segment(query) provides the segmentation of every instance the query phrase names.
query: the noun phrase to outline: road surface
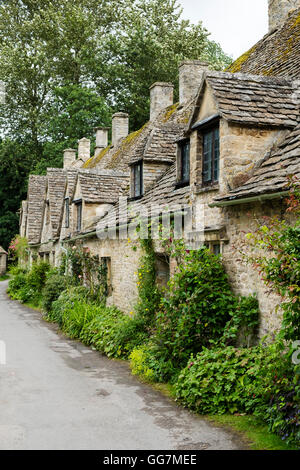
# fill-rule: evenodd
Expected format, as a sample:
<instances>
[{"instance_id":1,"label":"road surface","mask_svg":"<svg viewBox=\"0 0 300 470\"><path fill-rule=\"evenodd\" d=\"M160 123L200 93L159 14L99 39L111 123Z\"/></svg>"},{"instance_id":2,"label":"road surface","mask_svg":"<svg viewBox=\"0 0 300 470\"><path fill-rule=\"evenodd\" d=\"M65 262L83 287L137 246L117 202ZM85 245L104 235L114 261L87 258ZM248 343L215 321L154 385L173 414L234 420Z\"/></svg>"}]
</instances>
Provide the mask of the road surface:
<instances>
[{"instance_id":1,"label":"road surface","mask_svg":"<svg viewBox=\"0 0 300 470\"><path fill-rule=\"evenodd\" d=\"M245 447L234 434L214 427L198 417L179 407L170 400L149 386L142 384L130 374L128 366L125 362L111 360L77 342L68 339L58 332L56 326L42 320L41 314L9 299L6 294L7 282L0 282L0 341L6 345L6 365L0 365L0 449L44 449L149 450L241 449Z\"/></svg>"}]
</instances>

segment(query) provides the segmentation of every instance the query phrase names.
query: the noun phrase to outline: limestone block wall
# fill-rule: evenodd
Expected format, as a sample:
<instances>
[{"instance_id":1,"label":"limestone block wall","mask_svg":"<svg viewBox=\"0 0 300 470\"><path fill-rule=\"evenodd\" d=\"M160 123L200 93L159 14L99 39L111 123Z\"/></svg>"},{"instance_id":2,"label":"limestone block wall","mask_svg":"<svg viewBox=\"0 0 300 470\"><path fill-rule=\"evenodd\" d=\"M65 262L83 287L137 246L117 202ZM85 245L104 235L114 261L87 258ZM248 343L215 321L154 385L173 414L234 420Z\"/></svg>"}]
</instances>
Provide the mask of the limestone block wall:
<instances>
[{"instance_id":1,"label":"limestone block wall","mask_svg":"<svg viewBox=\"0 0 300 470\"><path fill-rule=\"evenodd\" d=\"M7 255L4 253L0 253L0 275L1 275L5 274L7 266Z\"/></svg>"},{"instance_id":2,"label":"limestone block wall","mask_svg":"<svg viewBox=\"0 0 300 470\"><path fill-rule=\"evenodd\" d=\"M273 146L283 138L285 131L255 128L228 124L226 121L222 120L220 124L220 179L219 184L220 188L220 192L225 193L229 190L241 185L247 179L255 164L264 157L267 151L270 151Z\"/></svg>"},{"instance_id":3,"label":"limestone block wall","mask_svg":"<svg viewBox=\"0 0 300 470\"><path fill-rule=\"evenodd\" d=\"M111 260L111 274L112 294L107 301L108 305L115 305L126 314L129 314L133 309L133 307L138 298L138 292L137 285L138 279L137 272L139 264L139 259L142 254L142 252L138 244L134 244L137 250L133 250L133 243L127 240L101 240L94 238L95 239L86 240L84 246L90 247L91 253L100 257L109 257Z\"/></svg>"},{"instance_id":4,"label":"limestone block wall","mask_svg":"<svg viewBox=\"0 0 300 470\"><path fill-rule=\"evenodd\" d=\"M263 158L266 154L284 135L286 131L257 128L230 124L221 118L219 125L220 139L220 159L219 182L217 186L219 192L225 194L232 189L244 183L253 169L254 165ZM191 163L190 176L192 185L202 186L203 148L201 133L195 130L191 135L190 140L190 157Z\"/></svg>"},{"instance_id":5,"label":"limestone block wall","mask_svg":"<svg viewBox=\"0 0 300 470\"><path fill-rule=\"evenodd\" d=\"M265 202L245 205L231 206L223 210L226 219L227 233L229 241L223 248L223 260L233 289L237 294L244 295L257 294L261 315L260 321L259 336L262 337L269 333L274 333L280 329L282 317L282 311L276 307L280 305L281 299L265 285L258 272L250 265L243 262L238 248L245 239L245 233L255 230L256 224L255 220L265 216L281 215L282 210L279 202ZM250 254L250 248L248 253Z\"/></svg>"},{"instance_id":6,"label":"limestone block wall","mask_svg":"<svg viewBox=\"0 0 300 470\"><path fill-rule=\"evenodd\" d=\"M148 190L153 184L154 182L160 178L165 171L169 168L168 164L149 162L144 161L143 166L143 176L144 192Z\"/></svg>"}]
</instances>

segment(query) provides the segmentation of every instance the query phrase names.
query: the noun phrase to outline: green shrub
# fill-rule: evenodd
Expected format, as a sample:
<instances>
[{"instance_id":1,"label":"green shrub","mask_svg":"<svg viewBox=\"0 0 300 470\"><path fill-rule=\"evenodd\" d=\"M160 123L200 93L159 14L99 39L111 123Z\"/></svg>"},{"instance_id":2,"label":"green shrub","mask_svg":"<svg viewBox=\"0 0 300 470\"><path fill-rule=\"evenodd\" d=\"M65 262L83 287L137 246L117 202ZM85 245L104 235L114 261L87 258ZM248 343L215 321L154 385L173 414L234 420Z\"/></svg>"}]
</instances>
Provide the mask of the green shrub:
<instances>
[{"instance_id":1,"label":"green shrub","mask_svg":"<svg viewBox=\"0 0 300 470\"><path fill-rule=\"evenodd\" d=\"M81 333L80 339L85 343L92 346L99 351L104 353L109 357L127 357L128 353L126 344L118 343L116 340L118 332L129 319L120 311L116 307L95 306L95 315L92 321L88 324L85 327Z\"/></svg>"},{"instance_id":2,"label":"green shrub","mask_svg":"<svg viewBox=\"0 0 300 470\"><path fill-rule=\"evenodd\" d=\"M186 254L185 258L170 282L169 293L162 299L160 311L157 315L157 328L153 340L159 346L162 355L171 359L175 368L180 368L184 366L191 354L197 353L204 347L209 346L211 341L221 339L225 326L234 314L237 304L237 300L231 290L226 273L219 258L206 249L201 249Z\"/></svg>"},{"instance_id":3,"label":"green shrub","mask_svg":"<svg viewBox=\"0 0 300 470\"><path fill-rule=\"evenodd\" d=\"M49 263L45 262L37 262L39 263L34 263L31 268L27 275L27 286L32 289L38 294L41 294L43 288L44 288L46 281L47 277L47 273L50 271L51 267Z\"/></svg>"},{"instance_id":4,"label":"green shrub","mask_svg":"<svg viewBox=\"0 0 300 470\"><path fill-rule=\"evenodd\" d=\"M191 357L187 367L182 370L175 385L176 399L189 408L201 414L252 413L268 423L271 431L275 432L290 442L300 445L299 421L300 397L299 368L293 365L289 354L284 350L282 343L275 343L266 347L259 346L247 349L238 349L231 346L221 349L205 349L195 357Z\"/></svg>"},{"instance_id":5,"label":"green shrub","mask_svg":"<svg viewBox=\"0 0 300 470\"><path fill-rule=\"evenodd\" d=\"M171 382L175 381L179 371L174 366L172 361L168 356L164 356L158 348L156 344L151 341L151 338L150 341L132 350L130 357L130 366L134 375L138 375L147 380L148 381L165 383L164 382L171 378Z\"/></svg>"},{"instance_id":6,"label":"green shrub","mask_svg":"<svg viewBox=\"0 0 300 470\"><path fill-rule=\"evenodd\" d=\"M53 302L57 300L66 287L66 280L65 276L62 276L55 271L50 273L47 277L44 288L42 292L42 306L45 312L50 312Z\"/></svg>"}]
</instances>

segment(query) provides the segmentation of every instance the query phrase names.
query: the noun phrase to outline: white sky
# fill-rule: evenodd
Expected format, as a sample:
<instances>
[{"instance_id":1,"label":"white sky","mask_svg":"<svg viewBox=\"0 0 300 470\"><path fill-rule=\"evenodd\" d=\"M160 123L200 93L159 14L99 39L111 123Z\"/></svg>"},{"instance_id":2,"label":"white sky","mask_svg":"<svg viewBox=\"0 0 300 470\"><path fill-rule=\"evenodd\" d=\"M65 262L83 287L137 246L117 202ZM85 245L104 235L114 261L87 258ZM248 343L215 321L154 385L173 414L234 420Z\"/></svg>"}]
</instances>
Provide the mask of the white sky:
<instances>
[{"instance_id":1,"label":"white sky","mask_svg":"<svg viewBox=\"0 0 300 470\"><path fill-rule=\"evenodd\" d=\"M268 0L177 0L184 10L183 17L190 20L194 23L202 21L204 26L211 34L210 38L219 43L225 52L235 58L248 50L268 32Z\"/></svg>"}]
</instances>

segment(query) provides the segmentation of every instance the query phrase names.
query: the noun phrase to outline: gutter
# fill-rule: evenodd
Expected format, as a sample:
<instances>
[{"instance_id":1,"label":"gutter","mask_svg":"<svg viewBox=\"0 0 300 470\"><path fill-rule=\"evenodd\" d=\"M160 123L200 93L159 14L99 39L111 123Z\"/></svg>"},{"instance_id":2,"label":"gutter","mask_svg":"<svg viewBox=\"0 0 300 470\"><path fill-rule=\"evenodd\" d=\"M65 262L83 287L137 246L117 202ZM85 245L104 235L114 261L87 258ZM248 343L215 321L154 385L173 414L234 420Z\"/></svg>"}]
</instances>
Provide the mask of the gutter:
<instances>
[{"instance_id":1,"label":"gutter","mask_svg":"<svg viewBox=\"0 0 300 470\"><path fill-rule=\"evenodd\" d=\"M238 205L254 202L262 202L266 200L270 200L283 198L289 195L291 191L281 191L281 192L266 194L259 196L248 197L239 199L232 199L216 202L209 204L209 207L225 207L229 206Z\"/></svg>"}]
</instances>

